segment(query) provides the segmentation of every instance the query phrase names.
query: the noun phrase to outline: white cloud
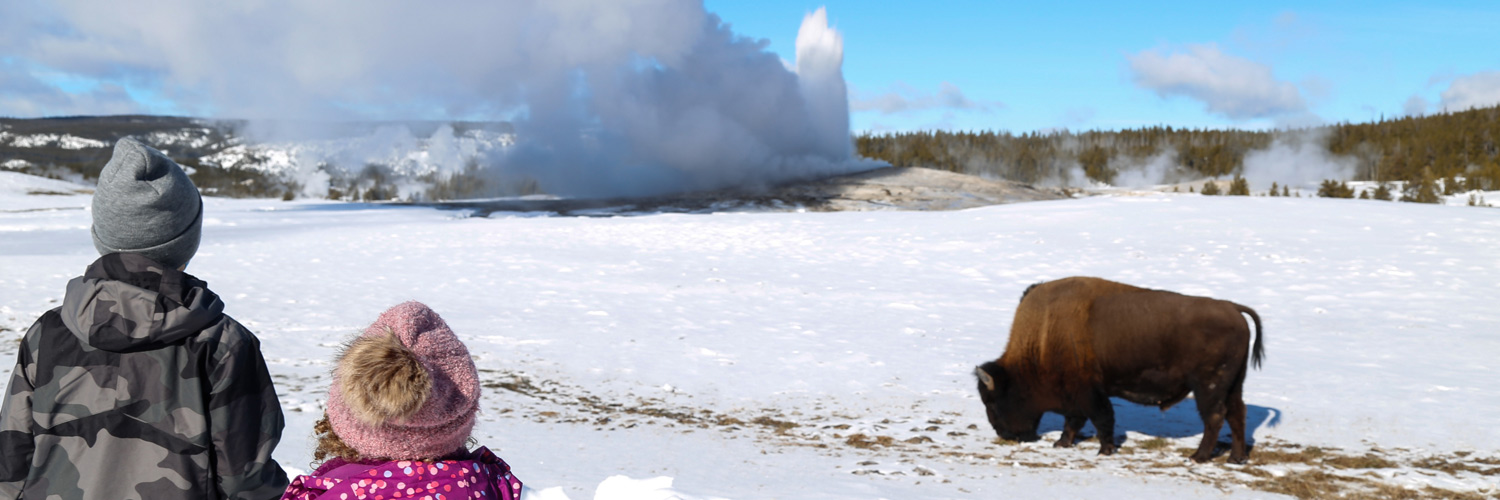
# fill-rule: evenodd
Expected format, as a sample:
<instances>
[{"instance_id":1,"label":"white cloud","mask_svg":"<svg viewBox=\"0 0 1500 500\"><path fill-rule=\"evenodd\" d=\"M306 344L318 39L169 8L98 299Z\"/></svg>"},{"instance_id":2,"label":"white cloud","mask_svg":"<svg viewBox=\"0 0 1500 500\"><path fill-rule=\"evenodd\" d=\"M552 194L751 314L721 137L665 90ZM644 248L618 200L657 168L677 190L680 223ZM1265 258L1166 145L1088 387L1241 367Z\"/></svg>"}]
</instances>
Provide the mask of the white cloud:
<instances>
[{"instance_id":1,"label":"white cloud","mask_svg":"<svg viewBox=\"0 0 1500 500\"><path fill-rule=\"evenodd\" d=\"M47 84L34 76L26 69L14 64L0 64L0 116L17 117L58 116L92 114L127 114L144 112L144 107L140 105L120 86L106 83L84 91L69 93Z\"/></svg>"},{"instance_id":2,"label":"white cloud","mask_svg":"<svg viewBox=\"0 0 1500 500\"><path fill-rule=\"evenodd\" d=\"M1264 64L1224 53L1214 44L1188 45L1186 52L1168 54L1158 50L1148 50L1129 56L1129 68L1136 85L1153 91L1163 98L1178 96L1187 97L1204 103L1208 111L1238 120L1273 117L1304 112L1307 106L1297 86L1292 83L1276 80L1270 67Z\"/></svg>"},{"instance_id":3,"label":"white cloud","mask_svg":"<svg viewBox=\"0 0 1500 500\"><path fill-rule=\"evenodd\" d=\"M682 0L558 1L528 0L444 2L441 7L398 0L257 1L230 6L185 0L132 3L104 0L60 0L56 2L6 2L0 26L16 30L0 38L0 53L42 68L83 79L142 82L159 86L150 90L175 97L190 112L238 118L264 117L306 119L355 118L400 119L438 108L455 114L484 109L508 109L524 103L523 93L563 86L581 69L609 69L636 56L671 66L679 64L705 36L708 16L700 3Z\"/></svg>"},{"instance_id":4,"label":"white cloud","mask_svg":"<svg viewBox=\"0 0 1500 500\"><path fill-rule=\"evenodd\" d=\"M1421 116L1426 114L1430 104L1425 98L1414 94L1407 99L1403 106L1403 114L1407 116Z\"/></svg>"},{"instance_id":5,"label":"white cloud","mask_svg":"<svg viewBox=\"0 0 1500 500\"><path fill-rule=\"evenodd\" d=\"M1461 111L1473 108L1492 106L1500 103L1500 71L1485 71L1471 75L1458 77L1453 80L1448 89L1441 93L1441 108L1448 111Z\"/></svg>"},{"instance_id":6,"label":"white cloud","mask_svg":"<svg viewBox=\"0 0 1500 500\"><path fill-rule=\"evenodd\" d=\"M897 84L893 90L880 95L870 96L863 96L858 93L851 99L850 108L856 112L873 111L888 115L936 109L955 111L975 111L987 113L1004 107L1003 103L992 101L977 101L969 98L954 83L942 82L937 93L925 93L907 84Z\"/></svg>"}]
</instances>

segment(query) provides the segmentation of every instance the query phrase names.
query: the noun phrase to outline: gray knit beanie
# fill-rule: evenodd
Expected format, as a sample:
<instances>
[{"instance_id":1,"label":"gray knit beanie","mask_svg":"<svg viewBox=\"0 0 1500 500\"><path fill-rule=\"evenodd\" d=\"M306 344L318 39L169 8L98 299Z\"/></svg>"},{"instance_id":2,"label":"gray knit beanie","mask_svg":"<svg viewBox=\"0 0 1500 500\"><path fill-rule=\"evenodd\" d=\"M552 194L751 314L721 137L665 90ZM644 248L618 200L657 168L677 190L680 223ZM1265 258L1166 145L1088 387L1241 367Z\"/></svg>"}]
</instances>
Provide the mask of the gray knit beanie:
<instances>
[{"instance_id":1,"label":"gray knit beanie","mask_svg":"<svg viewBox=\"0 0 1500 500\"><path fill-rule=\"evenodd\" d=\"M117 141L111 158L100 174L92 205L92 233L94 244L101 254L120 252L141 254L165 266L175 268L185 265L198 250L201 233L202 200L198 190L180 166L159 151L130 138L124 138Z\"/></svg>"}]
</instances>

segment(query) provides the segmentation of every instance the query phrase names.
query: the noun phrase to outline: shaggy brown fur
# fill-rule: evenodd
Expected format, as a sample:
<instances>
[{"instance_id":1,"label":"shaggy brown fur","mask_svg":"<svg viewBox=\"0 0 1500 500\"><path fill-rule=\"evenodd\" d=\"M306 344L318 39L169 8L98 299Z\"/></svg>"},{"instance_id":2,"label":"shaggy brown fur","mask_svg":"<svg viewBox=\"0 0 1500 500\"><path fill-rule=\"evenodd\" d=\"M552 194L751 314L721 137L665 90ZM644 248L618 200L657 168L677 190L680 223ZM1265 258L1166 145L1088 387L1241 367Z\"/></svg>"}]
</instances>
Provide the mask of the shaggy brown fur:
<instances>
[{"instance_id":1,"label":"shaggy brown fur","mask_svg":"<svg viewBox=\"0 0 1500 500\"><path fill-rule=\"evenodd\" d=\"M1089 326L1089 308L1095 298L1116 293L1147 290L1134 286L1095 278L1073 277L1033 286L1024 294L1013 321L1007 347L998 363L1014 371L1011 375L1025 375L1050 381L1068 389L1075 389L1098 383L1101 376Z\"/></svg>"},{"instance_id":2,"label":"shaggy brown fur","mask_svg":"<svg viewBox=\"0 0 1500 500\"><path fill-rule=\"evenodd\" d=\"M350 342L337 361L337 373L345 401L356 418L369 425L379 425L393 421L404 421L422 408L429 396L432 386L431 376L413 352L403 345L393 332L388 330L386 335L363 335Z\"/></svg>"}]
</instances>

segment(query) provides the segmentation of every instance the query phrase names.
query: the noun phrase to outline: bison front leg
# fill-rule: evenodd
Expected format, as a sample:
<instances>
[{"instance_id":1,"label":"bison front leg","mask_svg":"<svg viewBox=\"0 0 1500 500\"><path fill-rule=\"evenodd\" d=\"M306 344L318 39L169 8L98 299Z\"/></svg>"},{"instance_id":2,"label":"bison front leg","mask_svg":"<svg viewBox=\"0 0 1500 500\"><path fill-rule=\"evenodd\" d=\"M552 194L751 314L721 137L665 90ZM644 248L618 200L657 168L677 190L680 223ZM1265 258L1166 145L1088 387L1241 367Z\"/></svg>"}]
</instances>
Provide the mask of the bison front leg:
<instances>
[{"instance_id":1,"label":"bison front leg","mask_svg":"<svg viewBox=\"0 0 1500 500\"><path fill-rule=\"evenodd\" d=\"M1061 437L1054 443L1054 447L1065 448L1074 446L1078 434L1088 419L1084 416L1066 416L1065 423Z\"/></svg>"},{"instance_id":2,"label":"bison front leg","mask_svg":"<svg viewBox=\"0 0 1500 500\"><path fill-rule=\"evenodd\" d=\"M1101 446L1099 455L1113 455L1117 450L1117 445L1114 439L1114 414L1112 404L1108 396L1101 393L1096 395L1094 399L1090 418L1096 430L1097 436Z\"/></svg>"}]
</instances>

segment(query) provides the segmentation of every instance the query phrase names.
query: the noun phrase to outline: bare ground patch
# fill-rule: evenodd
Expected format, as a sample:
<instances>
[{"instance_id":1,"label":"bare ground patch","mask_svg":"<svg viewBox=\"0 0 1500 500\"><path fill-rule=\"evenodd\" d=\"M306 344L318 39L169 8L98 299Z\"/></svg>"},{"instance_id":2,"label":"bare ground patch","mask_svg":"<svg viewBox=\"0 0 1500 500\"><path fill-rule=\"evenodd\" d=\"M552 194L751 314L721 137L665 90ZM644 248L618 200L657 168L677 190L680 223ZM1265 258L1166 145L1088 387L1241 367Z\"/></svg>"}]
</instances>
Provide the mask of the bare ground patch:
<instances>
[{"instance_id":1,"label":"bare ground patch","mask_svg":"<svg viewBox=\"0 0 1500 500\"><path fill-rule=\"evenodd\" d=\"M947 482L949 477L970 476L975 469L999 472L1007 468L1084 470L1104 469L1112 473L1191 480L1225 491L1247 489L1284 494L1301 499L1403 500L1420 498L1470 500L1500 497L1500 456L1481 456L1468 452L1432 454L1407 450L1345 450L1262 439L1254 444L1248 465L1226 464L1227 444L1222 442L1216 458L1208 464L1195 464L1188 460L1199 437L1171 438L1131 435L1113 457L1098 456L1097 439L1081 440L1075 448L1060 449L1051 447L1052 435L1031 444L1002 440L958 414L928 415L910 417L850 415L832 411L807 412L774 408L739 409L722 411L691 407L654 397L608 398L592 394L583 388L535 378L523 373L480 369L484 387L512 392L511 406L521 417L543 423L568 423L610 430L655 426L684 432L715 431L754 439L768 447L807 447L831 456L830 467L847 470L852 474ZM866 457L849 464L847 456Z\"/></svg>"}]
</instances>

